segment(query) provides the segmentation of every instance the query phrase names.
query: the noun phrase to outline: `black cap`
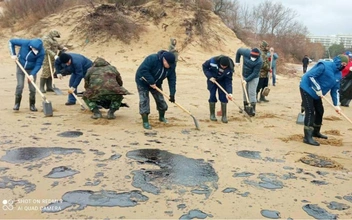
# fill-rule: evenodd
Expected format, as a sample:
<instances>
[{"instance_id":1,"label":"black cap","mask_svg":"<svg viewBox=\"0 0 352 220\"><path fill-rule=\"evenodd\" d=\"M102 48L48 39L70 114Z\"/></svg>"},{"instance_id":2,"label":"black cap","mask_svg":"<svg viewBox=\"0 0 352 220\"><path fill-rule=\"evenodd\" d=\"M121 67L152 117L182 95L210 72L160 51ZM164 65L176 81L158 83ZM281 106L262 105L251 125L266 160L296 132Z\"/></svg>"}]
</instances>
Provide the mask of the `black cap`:
<instances>
[{"instance_id":1,"label":"black cap","mask_svg":"<svg viewBox=\"0 0 352 220\"><path fill-rule=\"evenodd\" d=\"M72 55L70 55L66 53L61 53L63 54L60 54L59 58L61 62L66 64L66 62L67 64L72 57L70 56Z\"/></svg>"}]
</instances>

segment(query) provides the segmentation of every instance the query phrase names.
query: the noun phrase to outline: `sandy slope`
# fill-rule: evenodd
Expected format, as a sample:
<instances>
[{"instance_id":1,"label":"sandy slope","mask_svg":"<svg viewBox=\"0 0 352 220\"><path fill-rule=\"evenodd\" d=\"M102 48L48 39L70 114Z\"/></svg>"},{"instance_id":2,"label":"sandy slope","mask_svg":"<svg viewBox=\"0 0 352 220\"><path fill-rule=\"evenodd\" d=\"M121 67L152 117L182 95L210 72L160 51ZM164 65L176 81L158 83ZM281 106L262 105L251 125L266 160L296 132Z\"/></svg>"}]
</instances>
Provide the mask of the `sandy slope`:
<instances>
[{"instance_id":1,"label":"sandy slope","mask_svg":"<svg viewBox=\"0 0 352 220\"><path fill-rule=\"evenodd\" d=\"M198 209L212 215L214 219L227 218L262 218L260 211L266 209L280 211L282 219L291 217L295 219L312 218L301 209L306 203L301 200L306 200L344 218L351 218L351 209L341 211L329 210L324 202L335 201L351 205L348 201L335 198L335 196L344 196L351 193L352 162L350 124L334 113L333 109L326 104L324 121L323 132L328 130L341 135L330 135L331 143L343 146L322 145L318 147L308 146L299 141L291 140L293 135L300 135L304 132L302 126L295 123L299 108L300 98L298 90L299 77L288 78L280 75L276 87L271 87L270 103L258 104L257 114L252 123L245 120L233 103L228 106L229 123L209 122L208 95L205 78L201 70L202 62L214 55L222 53L233 56L233 52L243 44L219 23L219 28L230 34L220 42L221 50L214 52L202 49L195 41L180 53L184 61L180 61L176 71L178 75L176 101L191 112L199 121L202 130L196 131L192 118L170 103L167 115L170 124L162 124L158 122L154 103L152 103L151 124L156 135L151 137L145 134L138 111L138 95L134 81L134 75L138 66L145 56L167 46L171 35L152 25L147 28L155 34L144 36L140 41L129 47L118 42L111 42L103 45L94 43L81 47L83 40L71 39L70 26L56 26L62 33L64 40L76 46L72 52L81 53L93 59L97 56L102 56L110 61L121 72L126 88L134 94L126 97L126 102L130 105L129 109L123 108L118 111L116 120L91 120L89 112L81 112L79 105L66 107L66 95L58 96L50 93L46 96L54 104L54 117L45 118L43 112L31 113L28 108L28 90L26 86L20 112L13 113L15 78L15 66L7 55L6 39L1 40L0 64L2 68L0 77L1 89L0 127L2 139L0 156L4 156L7 150L20 147L70 147L81 148L85 154L53 155L42 160L18 165L0 161L0 167L10 168L5 171L0 171L0 176L7 176L17 180L27 180L36 185L36 190L27 194L22 187L0 189L1 198L16 200L20 198L31 199L60 199L63 194L68 191L83 189L98 191L103 189L124 192L136 189L131 184L132 170L152 167L139 164L125 156L127 152L135 149L156 148L165 150L191 158L202 159L213 166L220 179L207 200L201 195L190 193L191 187L181 187L187 191L180 194L176 185L169 189L163 188L159 195L143 192L150 199L146 202L140 202L136 207L124 208L115 207L107 208L88 207L83 211L71 212L66 210L55 214L44 214L37 211L5 211L0 208L0 215L4 218L120 218L178 218L192 209ZM259 173L273 173L280 176L293 172L297 179L281 180L285 187L272 191L247 184L244 180L257 181ZM328 157L341 164L343 169L318 168L304 164L298 161L308 152ZM58 166L68 166L81 172L72 178L50 179L42 177ZM235 153L241 150L260 151L263 159L257 160L240 157ZM242 106L240 80L236 75L233 82L235 102ZM84 186L88 178L93 180L96 172L104 172L104 176L98 186ZM106 162L106 167L98 167L96 159L106 159L115 153L123 155L118 160ZM82 131L83 135L76 138L65 138L57 136L62 131ZM221 191L228 187L237 188L239 193L249 192L247 198L233 193L226 194ZM232 177L233 173L244 171L255 173L252 177L238 178ZM56 82L57 87L66 92L68 78ZM324 180L329 184L320 186L311 183L312 180ZM96 149L106 154L99 156L89 149ZM351 118L352 114L349 108L343 108L344 112ZM188 206L184 209L178 209L177 205L183 203ZM318 175L317 171L329 172L326 176ZM25 166L42 164L30 170ZM37 94L39 110L41 110L39 94ZM55 181L59 181L56 187L50 185ZM26 206L39 206L33 202ZM16 208L26 205L17 203ZM70 11L72 16L78 15ZM56 21L54 15L51 20ZM164 90L167 91L167 82ZM301 174L299 168L304 170Z\"/></svg>"}]
</instances>

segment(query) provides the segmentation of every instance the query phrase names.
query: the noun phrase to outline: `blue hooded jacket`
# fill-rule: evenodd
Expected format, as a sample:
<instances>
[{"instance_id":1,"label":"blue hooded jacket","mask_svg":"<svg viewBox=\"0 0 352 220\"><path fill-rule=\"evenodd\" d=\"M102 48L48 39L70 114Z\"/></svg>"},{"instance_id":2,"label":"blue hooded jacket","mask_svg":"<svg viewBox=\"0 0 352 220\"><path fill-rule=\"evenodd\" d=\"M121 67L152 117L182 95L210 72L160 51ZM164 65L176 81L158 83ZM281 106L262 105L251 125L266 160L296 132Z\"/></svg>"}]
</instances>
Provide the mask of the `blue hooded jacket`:
<instances>
[{"instance_id":1,"label":"blue hooded jacket","mask_svg":"<svg viewBox=\"0 0 352 220\"><path fill-rule=\"evenodd\" d=\"M339 99L339 95L340 81L342 78L342 72L338 69L341 65L341 60L337 55L333 60L333 62L327 61L323 61L319 62L303 75L300 84L300 88L309 94L312 98L317 100L321 98L317 95L315 91L320 91L321 89L323 95L325 95L331 90L330 92L334 106L338 106L340 102Z\"/></svg>"},{"instance_id":2,"label":"blue hooded jacket","mask_svg":"<svg viewBox=\"0 0 352 220\"><path fill-rule=\"evenodd\" d=\"M14 47L19 46L20 48L19 52L17 56L20 63L24 68L26 70L31 70L31 74L29 75L36 75L41 68L44 60L45 55L45 51L43 45L43 43L41 39L22 39L14 38L10 40L9 41L9 45L10 55L12 56L16 55L16 51ZM38 54L36 56L30 47L34 48L34 49L38 50Z\"/></svg>"},{"instance_id":3,"label":"blue hooded jacket","mask_svg":"<svg viewBox=\"0 0 352 220\"><path fill-rule=\"evenodd\" d=\"M233 61L230 57L229 59L230 65L225 69L221 69L220 64L220 60L223 55L213 57L202 64L203 73L204 73L208 80L207 79L207 88L210 89L214 86L216 86L215 84L209 81L210 78L214 77L219 84L224 87L225 91L232 95L233 91L232 82L234 70L234 65Z\"/></svg>"},{"instance_id":4,"label":"blue hooded jacket","mask_svg":"<svg viewBox=\"0 0 352 220\"><path fill-rule=\"evenodd\" d=\"M250 58L250 55L251 49L239 48L236 53L236 63L240 63L240 59L242 55L243 56L243 60L242 75L244 79L247 83L254 79L259 77L261 68L263 64L263 59L262 61L261 55L254 61L253 62Z\"/></svg>"},{"instance_id":5,"label":"blue hooded jacket","mask_svg":"<svg viewBox=\"0 0 352 220\"><path fill-rule=\"evenodd\" d=\"M71 57L71 64L68 66L60 61L60 59L56 59L55 62L55 69L57 73L59 73L63 70L70 73L77 76L74 81L75 82L72 82L71 86L75 88L77 88L80 82L85 76L89 68L92 67L93 63L91 60L80 54L72 53L68 53Z\"/></svg>"},{"instance_id":6,"label":"blue hooded jacket","mask_svg":"<svg viewBox=\"0 0 352 220\"><path fill-rule=\"evenodd\" d=\"M162 50L157 53L147 56L137 70L135 77L135 82L140 86L146 89L151 89L150 85L155 84L157 87L162 88L163 79L167 78L168 80L170 95L175 95L176 91L176 74L175 70L176 66L176 63L170 65L170 68L166 69L163 65L163 53L168 51ZM143 76L147 81L146 83L142 78Z\"/></svg>"}]
</instances>

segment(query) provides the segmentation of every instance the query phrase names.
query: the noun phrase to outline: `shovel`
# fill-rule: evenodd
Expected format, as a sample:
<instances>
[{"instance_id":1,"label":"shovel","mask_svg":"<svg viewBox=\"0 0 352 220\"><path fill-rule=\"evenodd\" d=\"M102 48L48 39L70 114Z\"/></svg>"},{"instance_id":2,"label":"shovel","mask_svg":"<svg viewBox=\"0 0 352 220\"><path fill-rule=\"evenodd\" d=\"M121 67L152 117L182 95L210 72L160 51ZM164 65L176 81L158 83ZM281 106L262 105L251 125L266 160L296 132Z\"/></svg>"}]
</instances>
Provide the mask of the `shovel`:
<instances>
[{"instance_id":1,"label":"shovel","mask_svg":"<svg viewBox=\"0 0 352 220\"><path fill-rule=\"evenodd\" d=\"M302 107L301 106L301 111L298 115L297 117L296 124L299 124L304 125L305 114L302 112L304 112L304 108Z\"/></svg>"},{"instance_id":2,"label":"shovel","mask_svg":"<svg viewBox=\"0 0 352 220\"><path fill-rule=\"evenodd\" d=\"M348 121L352 124L351 118L350 120L344 113L340 112L341 115ZM327 102L333 107L335 106L324 96L322 98Z\"/></svg>"},{"instance_id":3,"label":"shovel","mask_svg":"<svg viewBox=\"0 0 352 220\"><path fill-rule=\"evenodd\" d=\"M79 103L81 107L81 110L86 110L85 106L83 104L76 94L74 92L74 91L71 93L74 97Z\"/></svg>"},{"instance_id":4,"label":"shovel","mask_svg":"<svg viewBox=\"0 0 352 220\"><path fill-rule=\"evenodd\" d=\"M248 104L249 105L245 106L245 111L248 115L251 114L251 116L254 112L254 110L250 103L247 91L247 89L243 83L242 84L243 80L243 77L241 73L240 72L241 80L242 80L241 84L245 94L246 100Z\"/></svg>"},{"instance_id":5,"label":"shovel","mask_svg":"<svg viewBox=\"0 0 352 220\"><path fill-rule=\"evenodd\" d=\"M240 110L245 115L247 119L249 119L250 122L252 122L252 121L248 113L241 108L233 99L232 101ZM226 95L227 96L229 95L226 91L218 82L214 81L214 82ZM218 113L219 115L219 112Z\"/></svg>"},{"instance_id":6,"label":"shovel","mask_svg":"<svg viewBox=\"0 0 352 220\"><path fill-rule=\"evenodd\" d=\"M62 91L58 88L56 88L54 81L54 76L52 67L50 55L48 53L48 58L50 70L52 79L52 87L56 95L63 95Z\"/></svg>"},{"instance_id":7,"label":"shovel","mask_svg":"<svg viewBox=\"0 0 352 220\"><path fill-rule=\"evenodd\" d=\"M178 103L174 102L175 105L180 108L186 113L191 116L193 120L197 130L200 130L199 124L197 120L190 112L180 105ZM156 86L156 90L162 94L162 95L168 99L169 99L169 96L167 94L157 87ZM143 76L142 78L143 80L147 82L147 81Z\"/></svg>"},{"instance_id":8,"label":"shovel","mask_svg":"<svg viewBox=\"0 0 352 220\"><path fill-rule=\"evenodd\" d=\"M48 116L53 116L53 110L51 102L47 100L43 93L40 90L34 82L29 79L29 75L23 67L18 60L15 60L16 64L19 66L22 71L26 76L28 79L32 84L41 96L43 100L42 105L43 103L43 111L45 116L50 117Z\"/></svg>"}]
</instances>

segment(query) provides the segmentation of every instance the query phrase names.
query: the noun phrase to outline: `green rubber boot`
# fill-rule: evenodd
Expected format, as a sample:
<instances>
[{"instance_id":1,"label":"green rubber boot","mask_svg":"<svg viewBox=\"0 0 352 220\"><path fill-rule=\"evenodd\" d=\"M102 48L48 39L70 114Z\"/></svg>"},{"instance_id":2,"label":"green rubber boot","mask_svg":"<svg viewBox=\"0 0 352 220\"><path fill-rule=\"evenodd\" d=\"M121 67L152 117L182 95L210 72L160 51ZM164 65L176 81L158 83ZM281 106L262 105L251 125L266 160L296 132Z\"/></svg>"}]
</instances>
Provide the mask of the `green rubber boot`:
<instances>
[{"instance_id":1,"label":"green rubber boot","mask_svg":"<svg viewBox=\"0 0 352 220\"><path fill-rule=\"evenodd\" d=\"M210 117L210 120L213 121L217 121L217 119L215 115L215 104L217 104L213 102L209 102Z\"/></svg>"},{"instance_id":2,"label":"green rubber boot","mask_svg":"<svg viewBox=\"0 0 352 220\"><path fill-rule=\"evenodd\" d=\"M161 122L168 123L168 122L165 118L165 111L159 111L159 121Z\"/></svg>"},{"instance_id":3,"label":"green rubber boot","mask_svg":"<svg viewBox=\"0 0 352 220\"><path fill-rule=\"evenodd\" d=\"M149 123L148 118L148 114L144 114L140 115L142 116L143 123L143 127L146 129L151 129L152 128Z\"/></svg>"}]
</instances>

